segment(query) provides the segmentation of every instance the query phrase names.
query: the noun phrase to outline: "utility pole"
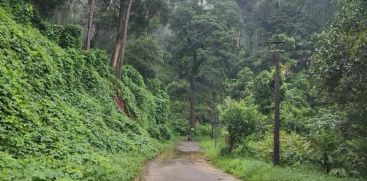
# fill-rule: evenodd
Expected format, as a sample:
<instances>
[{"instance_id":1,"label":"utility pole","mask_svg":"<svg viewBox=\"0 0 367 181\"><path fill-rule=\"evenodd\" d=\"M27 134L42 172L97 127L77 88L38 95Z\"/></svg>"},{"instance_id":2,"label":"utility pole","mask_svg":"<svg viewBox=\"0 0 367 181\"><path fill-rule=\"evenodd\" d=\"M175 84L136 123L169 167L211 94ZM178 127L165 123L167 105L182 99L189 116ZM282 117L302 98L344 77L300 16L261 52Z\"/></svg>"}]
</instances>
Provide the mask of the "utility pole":
<instances>
[{"instance_id":1,"label":"utility pole","mask_svg":"<svg viewBox=\"0 0 367 181\"><path fill-rule=\"evenodd\" d=\"M275 45L275 48L273 52L273 60L275 64L276 71L274 77L275 87L275 91L274 100L275 102L274 109L274 135L273 140L274 138L273 157L273 165L275 166L280 164L280 69L279 52L280 46L285 43L282 41L272 41L271 43Z\"/></svg>"}]
</instances>

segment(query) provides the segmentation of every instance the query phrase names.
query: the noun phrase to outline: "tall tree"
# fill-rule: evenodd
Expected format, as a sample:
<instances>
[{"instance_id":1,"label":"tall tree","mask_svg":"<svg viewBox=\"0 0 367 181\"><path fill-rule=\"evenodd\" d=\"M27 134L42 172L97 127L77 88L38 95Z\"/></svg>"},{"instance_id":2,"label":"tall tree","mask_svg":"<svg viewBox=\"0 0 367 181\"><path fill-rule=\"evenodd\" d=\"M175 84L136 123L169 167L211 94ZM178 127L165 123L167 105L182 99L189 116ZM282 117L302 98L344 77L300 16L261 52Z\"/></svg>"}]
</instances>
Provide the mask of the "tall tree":
<instances>
[{"instance_id":1,"label":"tall tree","mask_svg":"<svg viewBox=\"0 0 367 181\"><path fill-rule=\"evenodd\" d=\"M323 94L326 98L337 103L343 110L347 109L351 114L355 114L354 120L363 120L363 125L367 125L365 118L367 114L367 101L363 98L367 96L366 90L367 86L366 72L367 64L366 65L367 55L366 51L367 45L367 27L366 23L367 15L367 1L362 1L354 0L347 3L343 10L332 25L325 31L315 37L316 47L316 52L312 57L310 72L314 86L319 87L318 92Z\"/></svg>"},{"instance_id":2,"label":"tall tree","mask_svg":"<svg viewBox=\"0 0 367 181\"><path fill-rule=\"evenodd\" d=\"M131 9L134 0L120 0L119 11L119 22L116 36L115 43L112 53L111 60L111 65L115 70L115 74L116 78L120 79L121 75L121 68L123 64L124 55L125 53L125 49L127 37L128 27Z\"/></svg>"},{"instance_id":3,"label":"tall tree","mask_svg":"<svg viewBox=\"0 0 367 181\"><path fill-rule=\"evenodd\" d=\"M237 35L234 26L231 22L236 22L236 16L225 16L222 12L230 7L232 0L225 3L194 1L182 5L177 10L171 22L170 26L175 35L173 41L170 45L171 51L174 56L174 61L172 62L182 79L186 79L189 84L189 121L191 129L196 127L198 108L198 103L207 106L214 103L206 100L212 99L212 95L220 95L220 90L223 90L223 83L226 78L230 66L236 57L233 55L237 55L236 41Z\"/></svg>"},{"instance_id":4,"label":"tall tree","mask_svg":"<svg viewBox=\"0 0 367 181\"><path fill-rule=\"evenodd\" d=\"M353 154L357 155L359 164L355 166L354 170L358 170L362 175L366 175L367 163L367 135L366 131L367 127L367 101L366 97L367 81L367 22L367 1L352 0L347 2L345 6L334 22L330 27L315 38L316 52L312 57L310 72L309 70L311 80L319 97L321 95L332 104L336 104L339 109L347 113L347 119L343 125L342 131L347 141L348 148L352 150ZM350 161L352 164L356 161Z\"/></svg>"},{"instance_id":5,"label":"tall tree","mask_svg":"<svg viewBox=\"0 0 367 181\"><path fill-rule=\"evenodd\" d=\"M88 15L87 32L86 36L85 49L88 50L89 50L91 46L92 33L93 19L94 13L96 6L96 0L89 0L88 3L89 8Z\"/></svg>"}]
</instances>

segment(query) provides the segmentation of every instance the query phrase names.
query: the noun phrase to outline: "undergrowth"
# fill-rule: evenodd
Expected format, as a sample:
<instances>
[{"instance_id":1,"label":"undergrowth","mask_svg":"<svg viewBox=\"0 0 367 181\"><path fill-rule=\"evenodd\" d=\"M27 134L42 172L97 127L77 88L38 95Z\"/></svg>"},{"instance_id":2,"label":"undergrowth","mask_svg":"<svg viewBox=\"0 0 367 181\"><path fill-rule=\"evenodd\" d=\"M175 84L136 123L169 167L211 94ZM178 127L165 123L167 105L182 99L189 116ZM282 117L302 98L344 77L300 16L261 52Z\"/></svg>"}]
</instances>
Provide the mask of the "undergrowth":
<instances>
[{"instance_id":1,"label":"undergrowth","mask_svg":"<svg viewBox=\"0 0 367 181\"><path fill-rule=\"evenodd\" d=\"M224 146L223 143L216 145L216 148L214 141L207 138L202 138L200 142L202 148L204 153L210 160L213 165L228 173L232 174L243 180L250 181L359 181L358 179L348 178L339 178L331 176L326 175L314 169L308 168L298 167L273 167L271 163L265 162L261 160L256 160L255 158L239 156L234 154L230 155L220 155L220 149Z\"/></svg>"}]
</instances>

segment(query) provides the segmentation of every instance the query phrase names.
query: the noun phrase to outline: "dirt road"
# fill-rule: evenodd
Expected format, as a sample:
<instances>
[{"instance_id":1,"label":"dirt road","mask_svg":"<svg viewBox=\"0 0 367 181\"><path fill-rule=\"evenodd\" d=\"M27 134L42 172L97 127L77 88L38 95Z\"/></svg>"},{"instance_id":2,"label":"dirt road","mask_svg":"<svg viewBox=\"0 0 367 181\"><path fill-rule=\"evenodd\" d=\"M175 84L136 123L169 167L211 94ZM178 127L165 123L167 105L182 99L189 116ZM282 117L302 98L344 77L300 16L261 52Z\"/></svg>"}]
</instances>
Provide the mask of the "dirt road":
<instances>
[{"instance_id":1,"label":"dirt road","mask_svg":"<svg viewBox=\"0 0 367 181\"><path fill-rule=\"evenodd\" d=\"M200 155L200 148L197 142L180 142L174 151L168 152L162 155L156 159L152 161L146 166L145 171L140 178L137 179L137 181L239 181L239 180L230 175L226 174L219 170L212 167L205 158Z\"/></svg>"}]
</instances>

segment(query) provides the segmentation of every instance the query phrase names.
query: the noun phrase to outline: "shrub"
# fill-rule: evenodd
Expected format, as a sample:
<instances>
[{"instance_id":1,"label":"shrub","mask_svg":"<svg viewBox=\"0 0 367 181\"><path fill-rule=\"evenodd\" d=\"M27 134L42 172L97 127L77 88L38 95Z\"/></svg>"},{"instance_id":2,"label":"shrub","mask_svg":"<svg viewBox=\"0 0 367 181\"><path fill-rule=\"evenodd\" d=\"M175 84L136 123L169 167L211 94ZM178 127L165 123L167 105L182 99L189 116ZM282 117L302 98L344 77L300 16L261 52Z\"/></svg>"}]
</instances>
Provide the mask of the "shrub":
<instances>
[{"instance_id":1,"label":"shrub","mask_svg":"<svg viewBox=\"0 0 367 181\"><path fill-rule=\"evenodd\" d=\"M188 125L188 120L184 119L181 118L184 117L180 114L172 114L171 113L170 120L172 120L170 124L171 124L172 130L173 132L178 134L182 136L186 136L188 133L189 123Z\"/></svg>"},{"instance_id":2,"label":"shrub","mask_svg":"<svg viewBox=\"0 0 367 181\"><path fill-rule=\"evenodd\" d=\"M300 167L291 167L285 166L275 167L267 161L266 162L261 160L249 157L242 157L238 155L220 156L218 148L221 148L222 141L216 147L214 141L206 139L200 141L200 143L204 153L210 160L212 164L218 167L226 172L234 175L243 180L258 181L361 181L365 179L345 178L340 178L333 176L326 175L319 171L310 168Z\"/></svg>"},{"instance_id":3,"label":"shrub","mask_svg":"<svg viewBox=\"0 0 367 181\"><path fill-rule=\"evenodd\" d=\"M245 101L241 101L237 102L235 101L231 101L224 107L219 107L220 115L220 119L223 123L227 129L229 134L228 142L229 148L230 153L240 142L243 138L250 135L255 132L256 125L263 122L265 118L262 114L258 112L257 108L252 102L250 98Z\"/></svg>"},{"instance_id":4,"label":"shrub","mask_svg":"<svg viewBox=\"0 0 367 181\"><path fill-rule=\"evenodd\" d=\"M294 132L288 133L281 131L280 138L280 142L281 148L280 152L281 158L281 162L287 164L299 165L305 163L309 163L311 158L314 151L310 141ZM258 158L266 160L271 160L273 155L273 135L269 132L263 139L257 142L251 141L248 146L252 154L254 154Z\"/></svg>"},{"instance_id":5,"label":"shrub","mask_svg":"<svg viewBox=\"0 0 367 181\"><path fill-rule=\"evenodd\" d=\"M42 34L48 38L53 41L61 47L64 48L73 48L80 49L82 46L82 40L83 42L82 35L83 30L80 26L74 25L57 25L51 24L44 22L43 24L42 22L40 29Z\"/></svg>"},{"instance_id":6,"label":"shrub","mask_svg":"<svg viewBox=\"0 0 367 181\"><path fill-rule=\"evenodd\" d=\"M195 136L202 137L208 136L211 135L211 128L209 124L197 124L195 130Z\"/></svg>"},{"instance_id":7,"label":"shrub","mask_svg":"<svg viewBox=\"0 0 367 181\"><path fill-rule=\"evenodd\" d=\"M31 24L31 22L33 18L33 7L25 0L7 0L9 1L5 3L7 3L10 5L9 7L15 21L22 24L27 25Z\"/></svg>"},{"instance_id":8,"label":"shrub","mask_svg":"<svg viewBox=\"0 0 367 181\"><path fill-rule=\"evenodd\" d=\"M122 90L123 95L122 99L125 100L126 107L128 112L134 117L138 120L141 126L148 129L148 131L152 137L162 139L171 137L171 132L168 128L169 122L170 100L166 92L162 90L162 86L160 82L156 80L148 80L146 85L145 81L138 71L132 67L132 66L128 65L123 67L122 75L122 82L120 86Z\"/></svg>"},{"instance_id":9,"label":"shrub","mask_svg":"<svg viewBox=\"0 0 367 181\"><path fill-rule=\"evenodd\" d=\"M359 176L365 174L366 166L366 151L367 149L366 144L366 139L362 137L358 138L354 137L350 138L342 136L346 117L343 113L326 109L320 109L321 115L318 115L310 119L310 124L307 125L310 130L309 138L312 142L315 150L313 157L324 169L327 173L340 176L344 176L348 175Z\"/></svg>"}]
</instances>

